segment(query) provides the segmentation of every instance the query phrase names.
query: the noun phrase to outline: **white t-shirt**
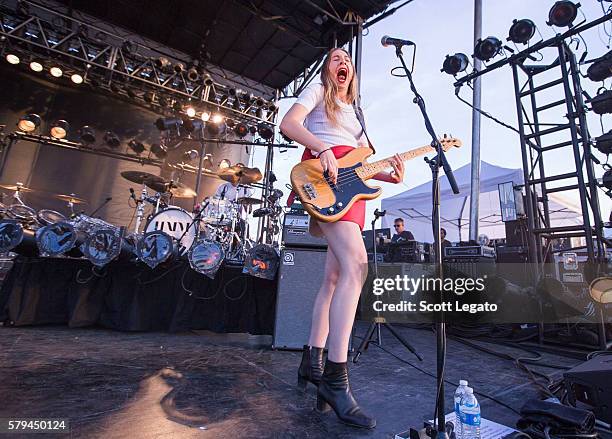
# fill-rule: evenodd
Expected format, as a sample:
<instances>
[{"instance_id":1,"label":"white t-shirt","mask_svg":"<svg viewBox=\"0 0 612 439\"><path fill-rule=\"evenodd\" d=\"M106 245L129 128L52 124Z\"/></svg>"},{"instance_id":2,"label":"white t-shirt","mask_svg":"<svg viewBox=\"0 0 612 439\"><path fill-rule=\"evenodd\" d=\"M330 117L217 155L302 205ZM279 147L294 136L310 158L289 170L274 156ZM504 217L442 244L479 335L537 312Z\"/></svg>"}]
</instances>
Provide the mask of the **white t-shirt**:
<instances>
[{"instance_id":1,"label":"white t-shirt","mask_svg":"<svg viewBox=\"0 0 612 439\"><path fill-rule=\"evenodd\" d=\"M340 145L346 145L355 147L368 145L367 139L351 105L338 100L339 107L337 118L337 124L332 124L327 117L325 110L324 95L324 86L321 82L311 84L305 88L297 99L296 103L300 104L306 108L309 112L305 118L303 123L306 129L327 145L331 146Z\"/></svg>"},{"instance_id":2,"label":"white t-shirt","mask_svg":"<svg viewBox=\"0 0 612 439\"><path fill-rule=\"evenodd\" d=\"M214 196L216 198L222 198L226 200L235 200L236 198L247 197L251 195L253 191L251 189L240 186L241 187L234 187L231 183L227 182L220 185L217 189Z\"/></svg>"}]
</instances>

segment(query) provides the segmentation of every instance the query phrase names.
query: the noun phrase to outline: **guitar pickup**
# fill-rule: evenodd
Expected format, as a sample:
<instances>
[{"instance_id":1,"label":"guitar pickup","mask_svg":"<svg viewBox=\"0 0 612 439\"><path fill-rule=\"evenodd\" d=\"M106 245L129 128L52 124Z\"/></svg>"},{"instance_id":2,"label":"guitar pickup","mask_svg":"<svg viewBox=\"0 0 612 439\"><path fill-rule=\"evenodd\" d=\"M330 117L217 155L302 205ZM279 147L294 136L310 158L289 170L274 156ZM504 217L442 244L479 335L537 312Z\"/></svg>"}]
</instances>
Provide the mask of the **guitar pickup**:
<instances>
[{"instance_id":1,"label":"guitar pickup","mask_svg":"<svg viewBox=\"0 0 612 439\"><path fill-rule=\"evenodd\" d=\"M317 193L315 188L313 184L311 183L307 183L303 185L303 189L308 197L309 199L313 199L317 197Z\"/></svg>"}]
</instances>

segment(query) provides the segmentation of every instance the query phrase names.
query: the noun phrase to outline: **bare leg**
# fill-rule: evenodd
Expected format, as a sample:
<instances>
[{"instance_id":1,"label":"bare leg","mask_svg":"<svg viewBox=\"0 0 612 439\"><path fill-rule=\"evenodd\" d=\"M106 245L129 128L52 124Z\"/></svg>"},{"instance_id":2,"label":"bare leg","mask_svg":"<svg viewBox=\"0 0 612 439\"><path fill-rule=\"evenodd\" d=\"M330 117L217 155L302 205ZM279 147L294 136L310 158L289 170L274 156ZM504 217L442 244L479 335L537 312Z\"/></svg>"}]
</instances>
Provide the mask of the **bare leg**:
<instances>
[{"instance_id":1,"label":"bare leg","mask_svg":"<svg viewBox=\"0 0 612 439\"><path fill-rule=\"evenodd\" d=\"M335 290L332 294L331 305L329 309L329 330L328 359L336 363L343 363L347 361L348 344L358 301L367 271L367 256L359 226L355 223L343 221L332 223L319 223L327 239L329 247L335 256L339 266L339 273Z\"/></svg>"},{"instance_id":2,"label":"bare leg","mask_svg":"<svg viewBox=\"0 0 612 439\"><path fill-rule=\"evenodd\" d=\"M340 266L336 257L331 248L328 248L326 259L324 278L321 286L314 303L311 328L309 342L309 346L322 348L325 347L326 342L329 331L329 313L332 296L334 292L339 275Z\"/></svg>"}]
</instances>

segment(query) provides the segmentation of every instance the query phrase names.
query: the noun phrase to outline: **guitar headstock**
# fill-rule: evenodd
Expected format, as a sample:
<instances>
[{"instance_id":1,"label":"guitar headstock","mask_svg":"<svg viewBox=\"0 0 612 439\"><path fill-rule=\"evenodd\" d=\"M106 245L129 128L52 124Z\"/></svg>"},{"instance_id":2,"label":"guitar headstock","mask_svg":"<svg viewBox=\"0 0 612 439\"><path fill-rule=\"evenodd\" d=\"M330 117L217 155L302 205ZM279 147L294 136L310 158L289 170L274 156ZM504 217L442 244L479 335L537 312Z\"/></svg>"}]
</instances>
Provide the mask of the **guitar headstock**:
<instances>
[{"instance_id":1,"label":"guitar headstock","mask_svg":"<svg viewBox=\"0 0 612 439\"><path fill-rule=\"evenodd\" d=\"M461 140L451 137L453 136L448 136L445 133L443 138L439 139L439 141L441 144L444 151L446 152L452 148L455 147L459 147L463 146Z\"/></svg>"}]
</instances>

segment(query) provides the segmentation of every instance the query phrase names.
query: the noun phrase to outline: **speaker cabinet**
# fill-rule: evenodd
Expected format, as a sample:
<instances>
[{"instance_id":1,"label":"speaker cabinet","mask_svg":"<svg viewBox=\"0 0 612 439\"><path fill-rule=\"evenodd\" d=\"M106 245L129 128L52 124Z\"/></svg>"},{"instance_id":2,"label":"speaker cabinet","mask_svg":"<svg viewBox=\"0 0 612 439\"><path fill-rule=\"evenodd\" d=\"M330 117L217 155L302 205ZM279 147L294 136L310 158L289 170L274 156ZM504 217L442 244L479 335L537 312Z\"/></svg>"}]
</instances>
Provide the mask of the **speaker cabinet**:
<instances>
[{"instance_id":1,"label":"speaker cabinet","mask_svg":"<svg viewBox=\"0 0 612 439\"><path fill-rule=\"evenodd\" d=\"M315 299L323 279L325 262L327 251L323 250L299 248L286 248L281 252L274 332L273 349L301 349L308 341L311 324L312 311Z\"/></svg>"}]
</instances>

